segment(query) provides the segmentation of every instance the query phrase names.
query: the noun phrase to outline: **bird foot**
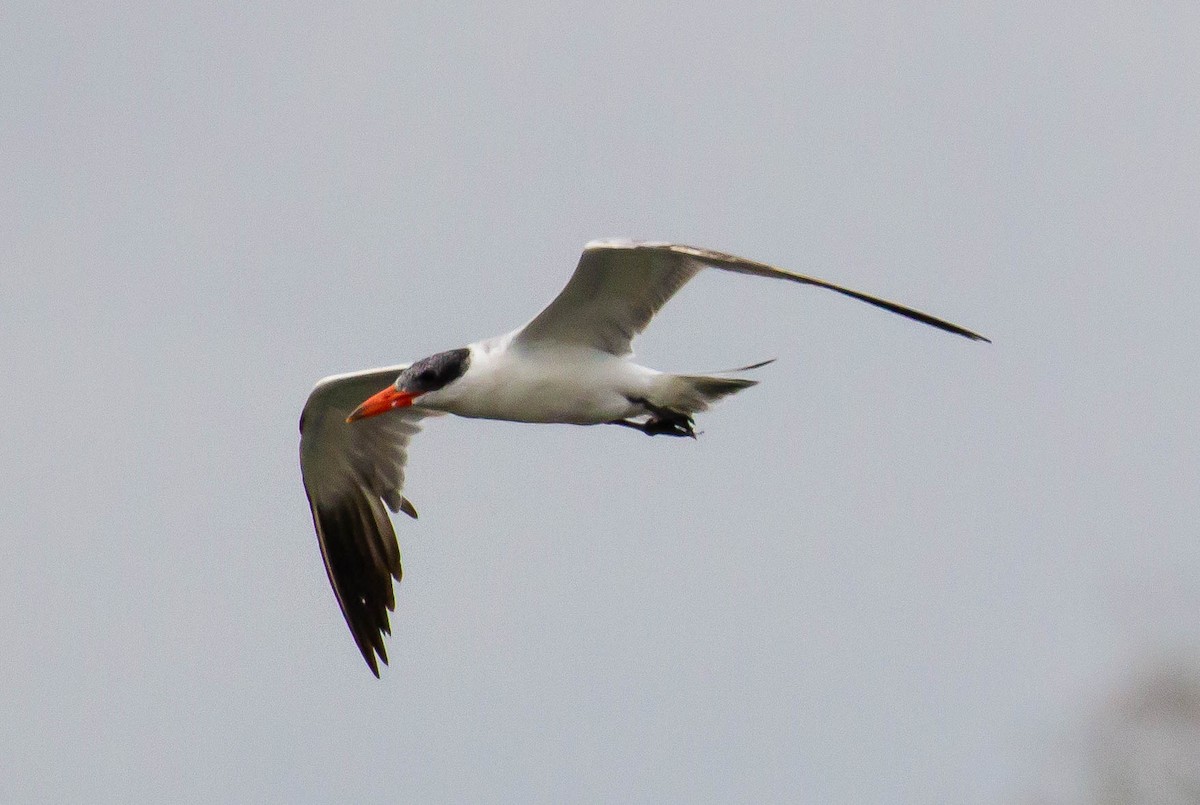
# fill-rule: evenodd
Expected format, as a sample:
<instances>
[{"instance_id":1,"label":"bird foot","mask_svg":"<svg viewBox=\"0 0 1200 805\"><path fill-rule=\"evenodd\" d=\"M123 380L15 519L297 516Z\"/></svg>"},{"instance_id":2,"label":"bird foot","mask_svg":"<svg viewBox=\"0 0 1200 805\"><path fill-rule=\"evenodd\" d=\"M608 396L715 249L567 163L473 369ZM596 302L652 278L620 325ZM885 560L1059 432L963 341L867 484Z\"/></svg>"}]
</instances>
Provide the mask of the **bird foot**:
<instances>
[{"instance_id":1,"label":"bird foot","mask_svg":"<svg viewBox=\"0 0 1200 805\"><path fill-rule=\"evenodd\" d=\"M652 436L661 435L696 438L697 434L694 428L694 422L691 417L683 415L677 415L670 418L652 417L644 423L642 431Z\"/></svg>"},{"instance_id":2,"label":"bird foot","mask_svg":"<svg viewBox=\"0 0 1200 805\"><path fill-rule=\"evenodd\" d=\"M654 416L643 422L631 420L615 420L608 423L633 428L651 436L662 435L681 437L697 438L697 432L694 428L694 422L691 417L679 414L674 414L667 416Z\"/></svg>"}]
</instances>

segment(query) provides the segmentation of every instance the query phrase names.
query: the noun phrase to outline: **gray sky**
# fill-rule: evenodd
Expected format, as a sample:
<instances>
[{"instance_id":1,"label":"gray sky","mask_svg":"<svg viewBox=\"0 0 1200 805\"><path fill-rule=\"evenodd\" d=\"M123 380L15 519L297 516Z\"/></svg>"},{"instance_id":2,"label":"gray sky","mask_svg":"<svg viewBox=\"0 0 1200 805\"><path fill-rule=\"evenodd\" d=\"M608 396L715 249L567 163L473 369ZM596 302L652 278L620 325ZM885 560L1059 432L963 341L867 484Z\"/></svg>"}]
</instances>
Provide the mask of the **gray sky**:
<instances>
[{"instance_id":1,"label":"gray sky","mask_svg":"<svg viewBox=\"0 0 1200 805\"><path fill-rule=\"evenodd\" d=\"M0 802L744 801L1001 803L1070 795L1051 759L1140 663L1200 647L1197 422L1200 405L1200 97L1200 12L1190 3L1135 15L1037 3L937 10L834 3L826 7L560 4L544 11L390 4L343 9L14 4L0 14L0 335L3 339L0 631L6 670L0 701ZM423 518L397 523L406 569L382 682L363 666L325 579L296 466L298 412L313 382L326 374L411 359L511 328L535 313L565 281L585 240L606 235L675 239L743 254L911 304L991 336L994 345L973 344L824 292L713 273L689 285L638 344L641 360L664 369L706 370L778 356L757 387L701 417L699 442L648 438L622 429L436 420L410 451L409 492Z\"/></svg>"}]
</instances>

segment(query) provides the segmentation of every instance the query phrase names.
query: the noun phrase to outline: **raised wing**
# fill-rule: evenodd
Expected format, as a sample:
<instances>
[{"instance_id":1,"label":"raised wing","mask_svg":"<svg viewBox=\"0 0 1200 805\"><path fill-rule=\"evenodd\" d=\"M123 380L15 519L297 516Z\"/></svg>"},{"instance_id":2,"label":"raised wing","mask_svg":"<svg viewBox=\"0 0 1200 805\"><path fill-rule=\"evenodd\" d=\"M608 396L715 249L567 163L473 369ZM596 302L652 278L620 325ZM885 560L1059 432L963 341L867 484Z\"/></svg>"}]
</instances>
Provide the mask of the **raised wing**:
<instances>
[{"instance_id":1,"label":"raised wing","mask_svg":"<svg viewBox=\"0 0 1200 805\"><path fill-rule=\"evenodd\" d=\"M402 578L400 553L392 523L384 505L415 518L418 513L402 493L408 440L419 430L419 420L433 412L407 408L348 424L344 420L357 405L394 381L405 365L325 378L310 393L300 420L300 460L303 479L327 575L353 637L374 675L380 676L376 656L388 663L382 636L390 633L388 613L395 605L392 580Z\"/></svg>"},{"instance_id":2,"label":"raised wing","mask_svg":"<svg viewBox=\"0 0 1200 805\"><path fill-rule=\"evenodd\" d=\"M975 340L989 340L959 326L914 309L826 282L727 254L684 245L656 242L594 241L586 245L575 272L558 296L514 337L516 342L531 347L540 343L571 344L591 347L616 355L630 354L632 338L643 331L660 308L685 284L705 267L785 280L825 288L928 325Z\"/></svg>"}]
</instances>

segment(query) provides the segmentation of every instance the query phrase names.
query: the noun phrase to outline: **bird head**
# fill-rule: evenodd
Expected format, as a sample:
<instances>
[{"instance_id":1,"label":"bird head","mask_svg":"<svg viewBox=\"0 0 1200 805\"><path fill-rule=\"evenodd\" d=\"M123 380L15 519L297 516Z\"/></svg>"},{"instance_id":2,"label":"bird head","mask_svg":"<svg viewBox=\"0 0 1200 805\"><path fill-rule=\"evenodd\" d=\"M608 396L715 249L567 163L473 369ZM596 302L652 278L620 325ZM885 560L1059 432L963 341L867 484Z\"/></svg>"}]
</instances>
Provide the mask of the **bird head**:
<instances>
[{"instance_id":1,"label":"bird head","mask_svg":"<svg viewBox=\"0 0 1200 805\"><path fill-rule=\"evenodd\" d=\"M361 419L385 413L394 409L411 406L421 395L441 389L462 376L466 371L470 361L470 351L466 347L435 354L417 361L401 372L394 383L366 400L345 419L349 423Z\"/></svg>"}]
</instances>

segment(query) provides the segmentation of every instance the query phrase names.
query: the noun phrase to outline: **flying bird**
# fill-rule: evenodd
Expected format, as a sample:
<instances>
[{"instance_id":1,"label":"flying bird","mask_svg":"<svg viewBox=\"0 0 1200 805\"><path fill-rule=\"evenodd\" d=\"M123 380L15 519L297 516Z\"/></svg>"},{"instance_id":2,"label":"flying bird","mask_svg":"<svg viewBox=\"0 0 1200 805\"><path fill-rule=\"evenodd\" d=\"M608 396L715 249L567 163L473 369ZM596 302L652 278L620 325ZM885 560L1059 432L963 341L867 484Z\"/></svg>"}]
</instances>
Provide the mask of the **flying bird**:
<instances>
[{"instance_id":1,"label":"flying bird","mask_svg":"<svg viewBox=\"0 0 1200 805\"><path fill-rule=\"evenodd\" d=\"M407 446L425 418L443 414L531 423L612 424L648 434L695 438L694 416L719 399L756 384L753 380L716 374L669 374L633 362L630 344L668 300L700 270L711 268L821 287L969 339L987 341L983 336L919 311L821 280L708 249L661 242L593 241L586 246L574 274L556 298L537 316L517 330L405 364L334 376L319 381L307 400L300 421L301 471L327 575L351 633L372 672L379 677L378 659L387 664L384 636L391 633L388 612L395 609L393 582L401 579L400 551L387 509L417 518L417 511L403 493ZM744 372L764 364L757 364L730 372Z\"/></svg>"}]
</instances>

